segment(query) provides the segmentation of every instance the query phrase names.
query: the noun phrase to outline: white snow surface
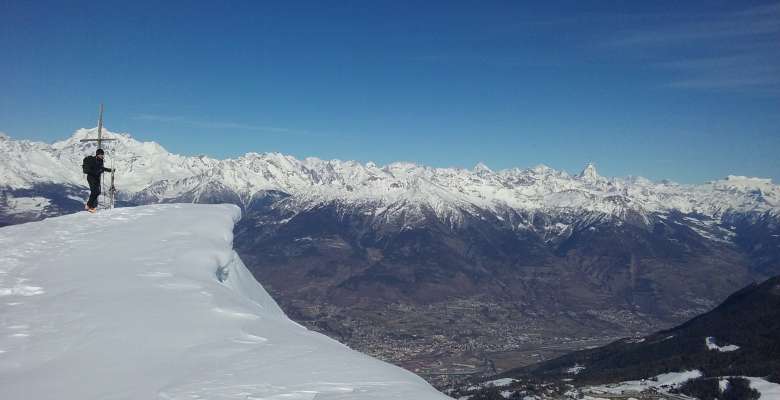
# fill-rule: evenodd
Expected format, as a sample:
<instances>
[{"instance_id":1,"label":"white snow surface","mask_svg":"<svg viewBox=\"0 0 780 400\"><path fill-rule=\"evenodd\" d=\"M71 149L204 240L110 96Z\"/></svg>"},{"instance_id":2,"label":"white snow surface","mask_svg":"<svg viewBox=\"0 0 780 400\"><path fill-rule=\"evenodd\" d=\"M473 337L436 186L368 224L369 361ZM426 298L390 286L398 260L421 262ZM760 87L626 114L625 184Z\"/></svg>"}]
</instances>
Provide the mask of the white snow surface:
<instances>
[{"instance_id":1,"label":"white snow surface","mask_svg":"<svg viewBox=\"0 0 780 400\"><path fill-rule=\"evenodd\" d=\"M715 337L705 337L705 344L709 350L715 350L721 352L729 352L738 350L740 347L736 345L730 345L720 346L715 343Z\"/></svg>"},{"instance_id":2,"label":"white snow surface","mask_svg":"<svg viewBox=\"0 0 780 400\"><path fill-rule=\"evenodd\" d=\"M755 389L761 393L760 399L780 399L780 384L768 381L762 378L754 377L744 377L749 380L751 388Z\"/></svg>"},{"instance_id":3,"label":"white snow surface","mask_svg":"<svg viewBox=\"0 0 780 400\"><path fill-rule=\"evenodd\" d=\"M312 332L288 319L262 286L256 282L232 248L232 226L241 216L238 208L231 205L168 204L116 209L94 214L83 212L37 222L0 228L0 391L2 399L167 399L447 399L421 379L409 372L354 351L322 334Z\"/></svg>"},{"instance_id":4,"label":"white snow surface","mask_svg":"<svg viewBox=\"0 0 780 400\"><path fill-rule=\"evenodd\" d=\"M494 171L481 163L471 170L456 168L436 168L402 162L381 166L369 163L311 158L301 160L277 153L249 153L235 159L219 160L205 156L190 157L171 154L155 142L139 142L127 134L105 131L105 135L118 140L107 145L107 165L117 167L117 185L120 197L126 199L141 196L148 202L164 202L186 195L196 200L208 190L225 189L235 192L243 203L249 203L255 194L271 190L291 194L288 206L297 209L306 209L325 202L345 202L369 210L379 221L391 220L397 214L409 215L424 207L434 211L441 220L457 224L464 214L488 210L501 217L511 210L522 211L595 212L618 217L637 215L647 218L648 213L676 210L686 213L696 212L716 220L730 210L780 213L780 187L767 179L733 176L699 185L684 185L668 182L652 182L641 177L606 178L599 175L591 163L579 174L573 175L544 166ZM0 187L27 188L40 183L54 183L85 186L80 167L83 156L94 153L95 143L81 143L79 139L96 137L95 128L78 130L68 139L51 144L5 138L0 141Z\"/></svg>"},{"instance_id":5,"label":"white snow surface","mask_svg":"<svg viewBox=\"0 0 780 400\"><path fill-rule=\"evenodd\" d=\"M719 385L719 389L721 393L725 392L728 389L729 385L728 379L722 378L718 380Z\"/></svg>"},{"instance_id":6,"label":"white snow surface","mask_svg":"<svg viewBox=\"0 0 780 400\"><path fill-rule=\"evenodd\" d=\"M596 386L589 388L595 393L605 393L620 394L624 392L641 392L652 387L664 389L663 387L671 388L681 385L689 380L698 378L704 375L698 370L686 371L666 373L656 376L653 380L633 381L628 381L615 384Z\"/></svg>"},{"instance_id":7,"label":"white snow surface","mask_svg":"<svg viewBox=\"0 0 780 400\"><path fill-rule=\"evenodd\" d=\"M490 385L498 387L506 386L511 384L515 382L515 379L511 378L502 378L498 379L489 381L483 383L484 386L488 386Z\"/></svg>"}]
</instances>

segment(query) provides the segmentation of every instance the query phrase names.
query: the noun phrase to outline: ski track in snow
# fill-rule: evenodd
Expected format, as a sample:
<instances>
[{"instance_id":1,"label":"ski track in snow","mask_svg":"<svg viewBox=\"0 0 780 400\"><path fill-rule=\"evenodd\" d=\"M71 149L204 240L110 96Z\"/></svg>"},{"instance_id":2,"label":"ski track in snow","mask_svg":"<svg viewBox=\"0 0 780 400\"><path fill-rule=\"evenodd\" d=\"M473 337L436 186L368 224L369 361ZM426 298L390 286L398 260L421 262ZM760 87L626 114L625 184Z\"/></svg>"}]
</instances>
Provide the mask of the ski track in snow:
<instances>
[{"instance_id":1,"label":"ski track in snow","mask_svg":"<svg viewBox=\"0 0 780 400\"><path fill-rule=\"evenodd\" d=\"M0 386L3 399L318 399L447 399L420 378L406 371L353 351L318 333L309 331L287 318L275 302L255 280L232 249L232 227L241 214L237 207L228 205L191 205L173 204L109 210L92 215L85 212L0 229Z\"/></svg>"}]
</instances>

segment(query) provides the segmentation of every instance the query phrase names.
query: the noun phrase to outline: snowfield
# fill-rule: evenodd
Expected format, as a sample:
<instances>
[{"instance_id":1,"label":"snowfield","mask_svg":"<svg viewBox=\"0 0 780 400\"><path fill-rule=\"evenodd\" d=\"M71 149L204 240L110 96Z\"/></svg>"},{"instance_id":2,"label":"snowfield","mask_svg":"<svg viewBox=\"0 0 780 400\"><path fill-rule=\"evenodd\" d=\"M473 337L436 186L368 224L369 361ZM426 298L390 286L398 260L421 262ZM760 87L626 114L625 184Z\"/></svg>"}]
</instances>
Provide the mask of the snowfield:
<instances>
[{"instance_id":1,"label":"snowfield","mask_svg":"<svg viewBox=\"0 0 780 400\"><path fill-rule=\"evenodd\" d=\"M705 344L709 350L716 350L720 352L729 352L739 350L740 347L735 345L730 345L720 346L716 344L714 337L705 337Z\"/></svg>"},{"instance_id":2,"label":"snowfield","mask_svg":"<svg viewBox=\"0 0 780 400\"><path fill-rule=\"evenodd\" d=\"M207 399L211 400L230 399L447 399L421 379L406 371L351 350L337 342L305 328L288 319L262 286L258 284L232 249L232 226L241 216L238 208L231 205L195 205L171 204L109 210L94 215L83 212L32 223L0 228L0 391L2 399Z\"/></svg>"},{"instance_id":3,"label":"snowfield","mask_svg":"<svg viewBox=\"0 0 780 400\"><path fill-rule=\"evenodd\" d=\"M658 375L651 379L639 381L628 381L615 384L588 387L584 388L586 395L585 400L595 399L593 400L602 399L599 395L604 395L603 399L611 397L608 395L617 395L622 394L626 395L637 394L653 389L662 393L668 393L669 389L678 387L689 380L698 378L704 375L698 370L689 371L675 372ZM758 377L735 376L749 380L751 388L755 389L761 394L760 399L780 399L780 384L774 383ZM723 376L718 382L721 393L727 389L729 376Z\"/></svg>"},{"instance_id":4,"label":"snowfield","mask_svg":"<svg viewBox=\"0 0 780 400\"><path fill-rule=\"evenodd\" d=\"M751 388L755 389L761 393L761 399L780 399L780 384L768 381L762 378L754 377L743 377L750 381Z\"/></svg>"},{"instance_id":5,"label":"snowfield","mask_svg":"<svg viewBox=\"0 0 780 400\"><path fill-rule=\"evenodd\" d=\"M591 395L606 394L639 393L650 388L662 389L664 391L669 388L678 387L689 380L698 378L704 375L698 370L690 371L672 372L659 375L651 379L638 381L628 381L615 384L596 386L588 388Z\"/></svg>"}]
</instances>

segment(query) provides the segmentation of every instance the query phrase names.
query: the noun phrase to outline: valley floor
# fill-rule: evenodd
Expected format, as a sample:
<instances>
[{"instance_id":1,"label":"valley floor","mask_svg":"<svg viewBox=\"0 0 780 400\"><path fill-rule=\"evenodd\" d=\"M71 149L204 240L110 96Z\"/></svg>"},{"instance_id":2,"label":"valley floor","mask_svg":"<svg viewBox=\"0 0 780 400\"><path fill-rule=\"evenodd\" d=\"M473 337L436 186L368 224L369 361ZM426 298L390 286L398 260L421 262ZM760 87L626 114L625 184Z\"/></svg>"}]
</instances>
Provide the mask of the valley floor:
<instances>
[{"instance_id":1,"label":"valley floor","mask_svg":"<svg viewBox=\"0 0 780 400\"><path fill-rule=\"evenodd\" d=\"M292 304L282 302L281 306L295 320L311 329L324 333L357 350L405 368L423 377L436 387L445 388L456 382L477 377L494 375L503 371L551 359L573 351L601 346L626 336L649 333L654 326L646 323L640 325L631 319L620 322L624 326L644 329L632 331L615 324L615 329L605 333L588 321L589 317L585 315L581 323L563 327L554 320L519 314L503 305L476 300L460 300L426 306L391 304L376 312L370 309L365 312L333 306L311 305L299 300ZM580 330L581 334L568 336L561 333Z\"/></svg>"}]
</instances>

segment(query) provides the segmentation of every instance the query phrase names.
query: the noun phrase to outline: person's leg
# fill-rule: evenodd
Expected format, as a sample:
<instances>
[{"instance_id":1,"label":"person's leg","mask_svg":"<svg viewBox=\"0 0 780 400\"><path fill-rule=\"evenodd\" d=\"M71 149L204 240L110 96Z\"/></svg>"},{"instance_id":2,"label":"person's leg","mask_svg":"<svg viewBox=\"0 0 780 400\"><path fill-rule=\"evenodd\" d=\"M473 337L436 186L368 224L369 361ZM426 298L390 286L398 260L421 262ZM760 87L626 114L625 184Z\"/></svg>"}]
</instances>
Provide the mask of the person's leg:
<instances>
[{"instance_id":1,"label":"person's leg","mask_svg":"<svg viewBox=\"0 0 780 400\"><path fill-rule=\"evenodd\" d=\"M100 179L90 176L87 177L90 188L90 196L87 205L90 208L97 208L97 203L98 197L100 193Z\"/></svg>"},{"instance_id":2,"label":"person's leg","mask_svg":"<svg viewBox=\"0 0 780 400\"><path fill-rule=\"evenodd\" d=\"M93 179L92 178L88 176L87 179L89 184L90 190L90 194L89 198L87 202L87 207L91 209L92 208L94 208L94 206L97 196L95 186L93 183Z\"/></svg>"}]
</instances>

